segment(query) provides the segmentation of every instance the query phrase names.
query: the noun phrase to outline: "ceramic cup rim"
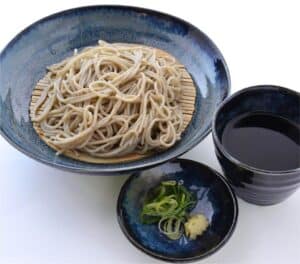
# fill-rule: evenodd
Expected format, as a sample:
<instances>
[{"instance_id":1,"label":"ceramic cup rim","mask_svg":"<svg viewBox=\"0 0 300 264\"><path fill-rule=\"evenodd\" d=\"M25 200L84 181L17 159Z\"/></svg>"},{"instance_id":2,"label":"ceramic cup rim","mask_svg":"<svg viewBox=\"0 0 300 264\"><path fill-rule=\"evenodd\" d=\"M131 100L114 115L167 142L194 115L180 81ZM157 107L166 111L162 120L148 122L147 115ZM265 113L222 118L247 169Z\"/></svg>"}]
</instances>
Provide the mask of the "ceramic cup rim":
<instances>
[{"instance_id":1,"label":"ceramic cup rim","mask_svg":"<svg viewBox=\"0 0 300 264\"><path fill-rule=\"evenodd\" d=\"M274 176L290 174L300 172L300 166L297 168L286 170L269 170L257 168L247 164L232 156L227 150L221 142L217 134L216 127L217 119L220 113L224 111L224 107L230 103L234 99L246 93L250 93L252 92L265 90L270 91L270 90L277 91L283 91L292 95L292 96L296 96L300 98L300 93L285 87L269 84L250 86L239 91L226 98L218 107L214 114L212 124L212 134L215 145L226 158L238 166L251 171L257 172L261 174L274 175Z\"/></svg>"}]
</instances>

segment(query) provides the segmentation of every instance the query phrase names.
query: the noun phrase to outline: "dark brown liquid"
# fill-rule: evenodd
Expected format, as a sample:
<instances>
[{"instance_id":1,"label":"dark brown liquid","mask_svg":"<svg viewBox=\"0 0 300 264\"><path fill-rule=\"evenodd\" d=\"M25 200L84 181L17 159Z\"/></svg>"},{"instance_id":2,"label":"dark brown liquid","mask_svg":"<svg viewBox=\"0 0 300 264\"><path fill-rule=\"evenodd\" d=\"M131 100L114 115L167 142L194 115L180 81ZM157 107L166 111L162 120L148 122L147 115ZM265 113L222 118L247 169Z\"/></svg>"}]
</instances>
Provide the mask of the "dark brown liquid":
<instances>
[{"instance_id":1,"label":"dark brown liquid","mask_svg":"<svg viewBox=\"0 0 300 264\"><path fill-rule=\"evenodd\" d=\"M227 151L238 160L249 165L260 169L277 171L294 169L300 167L300 125L288 120L271 114L263 113L251 113L249 114L241 115L228 122L222 134L222 142Z\"/></svg>"}]
</instances>

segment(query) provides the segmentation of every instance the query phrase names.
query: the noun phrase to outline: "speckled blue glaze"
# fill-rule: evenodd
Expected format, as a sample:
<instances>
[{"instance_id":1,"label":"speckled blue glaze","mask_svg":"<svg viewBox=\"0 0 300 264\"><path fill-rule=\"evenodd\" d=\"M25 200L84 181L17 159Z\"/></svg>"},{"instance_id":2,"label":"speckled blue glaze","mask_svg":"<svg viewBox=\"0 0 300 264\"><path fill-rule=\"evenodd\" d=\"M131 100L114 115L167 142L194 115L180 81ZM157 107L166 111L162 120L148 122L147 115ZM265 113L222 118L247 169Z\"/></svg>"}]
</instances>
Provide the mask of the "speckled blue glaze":
<instances>
[{"instance_id":1,"label":"speckled blue glaze","mask_svg":"<svg viewBox=\"0 0 300 264\"><path fill-rule=\"evenodd\" d=\"M283 117L300 125L300 94L294 91L282 87L270 85L261 85L244 89L234 94L222 103L215 115L213 123L213 137L215 145L216 154L224 172L234 189L237 195L246 201L260 205L270 205L278 203L284 200L297 190L300 185L300 167L296 169L287 171L269 171L255 168L241 162L229 154L222 144L221 140L223 131L227 123L235 117L243 114L257 111L271 113Z\"/></svg>"},{"instance_id":2,"label":"speckled blue glaze","mask_svg":"<svg viewBox=\"0 0 300 264\"><path fill-rule=\"evenodd\" d=\"M206 166L190 160L179 159L142 172L136 173L129 178L122 188L119 196L117 210L119 223L126 237L137 247L150 255L164 260L175 261L189 261L203 258L211 254L220 248L230 237L235 227L238 213L237 201L233 192L222 176L217 173ZM156 224L150 225L141 224L139 216L140 211L147 192L164 180L183 180L185 187L197 195L198 201L196 206L191 213L203 213L208 219L210 224L206 232L195 240L189 240L184 236L175 241L169 239L160 233Z\"/></svg>"},{"instance_id":3,"label":"speckled blue glaze","mask_svg":"<svg viewBox=\"0 0 300 264\"><path fill-rule=\"evenodd\" d=\"M210 132L213 112L222 100L228 95L230 84L228 69L222 55L212 41L198 29L181 19L154 11L132 7L112 6L91 6L64 11L45 18L31 25L15 37L5 48L0 55L0 133L15 147L32 158L52 166L78 172L105 174L114 174L138 169L164 162L182 154L200 142ZM183 63L191 74L197 86L196 110L191 123L178 144L167 151L139 161L119 164L106 164L102 165L90 164L73 160L63 156L56 156L54 151L41 141L33 129L29 117L28 109L31 92L36 83L45 73L46 66L53 64L72 54L74 49L97 44L99 38L111 42L128 42L145 44L163 49L171 53Z\"/></svg>"}]
</instances>

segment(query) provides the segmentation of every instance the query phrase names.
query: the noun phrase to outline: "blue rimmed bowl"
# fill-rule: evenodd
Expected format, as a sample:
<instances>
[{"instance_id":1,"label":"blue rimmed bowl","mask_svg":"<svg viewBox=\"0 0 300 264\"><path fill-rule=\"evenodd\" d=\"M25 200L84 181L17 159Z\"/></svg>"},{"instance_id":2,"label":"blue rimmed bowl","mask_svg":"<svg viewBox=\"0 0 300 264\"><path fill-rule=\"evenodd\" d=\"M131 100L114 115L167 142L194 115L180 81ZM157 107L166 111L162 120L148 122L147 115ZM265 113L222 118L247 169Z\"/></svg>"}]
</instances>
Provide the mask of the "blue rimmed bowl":
<instances>
[{"instance_id":1,"label":"blue rimmed bowl","mask_svg":"<svg viewBox=\"0 0 300 264\"><path fill-rule=\"evenodd\" d=\"M118 221L123 232L132 244L147 254L156 258L168 261L178 262L198 260L206 257L212 254L218 250L228 241L234 230L236 225L238 214L238 207L236 198L232 189L223 177L215 171L204 165L191 160L179 159L150 169L135 173L126 181L121 190L118 200L117 209ZM203 213L208 219L209 226L205 233L195 240L190 240L183 236L178 240L171 240L159 232L157 224L147 225L141 223L140 214L144 199L149 191L160 184L160 181L170 180L183 181L183 185L197 196L197 203L191 214Z\"/></svg>"},{"instance_id":2,"label":"blue rimmed bowl","mask_svg":"<svg viewBox=\"0 0 300 264\"><path fill-rule=\"evenodd\" d=\"M51 166L76 172L103 174L118 174L156 165L165 162L182 154L196 145L210 132L212 117L215 109L228 94L230 85L229 74L226 64L219 50L207 36L194 26L176 17L150 10L133 7L117 6L91 6L67 10L44 18L29 26L14 38L4 49L0 55L0 132L13 146L30 157ZM192 121L179 142L173 147L166 151L144 159L127 163L111 164L92 164L78 161L62 156L56 156L54 151L47 146L38 136L33 129L28 110L32 90L36 83L45 73L45 67L61 60L72 53L74 49L96 44L100 38L109 42L120 42L139 43L163 49L174 55L185 66L192 76L197 87L196 108Z\"/></svg>"}]
</instances>

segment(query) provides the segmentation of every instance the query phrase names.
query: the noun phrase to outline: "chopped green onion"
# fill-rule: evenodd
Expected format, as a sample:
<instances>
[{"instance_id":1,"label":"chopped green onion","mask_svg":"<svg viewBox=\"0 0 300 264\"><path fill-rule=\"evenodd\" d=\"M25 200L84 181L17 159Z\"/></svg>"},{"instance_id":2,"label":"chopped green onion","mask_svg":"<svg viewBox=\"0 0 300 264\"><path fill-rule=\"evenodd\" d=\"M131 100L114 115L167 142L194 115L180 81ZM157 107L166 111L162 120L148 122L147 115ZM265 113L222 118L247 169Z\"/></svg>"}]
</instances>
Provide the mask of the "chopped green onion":
<instances>
[{"instance_id":1,"label":"chopped green onion","mask_svg":"<svg viewBox=\"0 0 300 264\"><path fill-rule=\"evenodd\" d=\"M149 224L158 223L158 227L161 233L165 234L168 237L175 240L180 238L183 233L183 224L186 219L188 210L189 210L195 205L196 201L195 196L186 189L183 185L178 183L175 181L169 180L171 181L164 181L157 187L152 190L146 197L141 213L141 221L145 224Z\"/></svg>"}]
</instances>

